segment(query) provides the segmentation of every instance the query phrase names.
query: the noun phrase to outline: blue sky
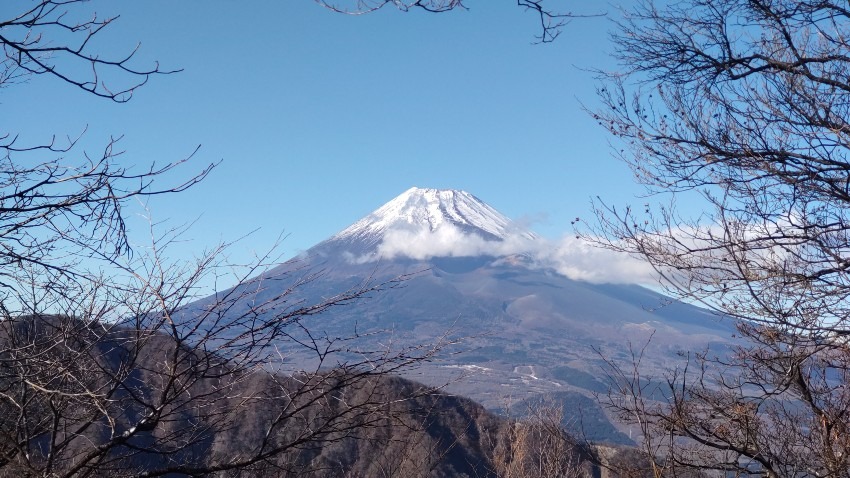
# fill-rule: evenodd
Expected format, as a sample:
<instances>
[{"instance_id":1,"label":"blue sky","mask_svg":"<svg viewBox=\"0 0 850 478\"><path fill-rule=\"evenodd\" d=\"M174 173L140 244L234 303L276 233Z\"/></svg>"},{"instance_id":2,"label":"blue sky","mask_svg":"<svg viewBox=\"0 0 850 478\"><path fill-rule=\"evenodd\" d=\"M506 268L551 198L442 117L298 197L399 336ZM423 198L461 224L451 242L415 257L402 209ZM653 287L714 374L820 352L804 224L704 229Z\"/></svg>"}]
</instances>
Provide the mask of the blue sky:
<instances>
[{"instance_id":1,"label":"blue sky","mask_svg":"<svg viewBox=\"0 0 850 478\"><path fill-rule=\"evenodd\" d=\"M164 68L183 68L182 73L154 78L127 104L112 104L39 77L1 92L0 104L9 129L34 142L54 133L61 136L87 131L81 146L96 153L110 136L121 136L126 164L141 166L181 159L201 145L193 160L170 179L175 181L221 159L221 164L203 183L179 195L154 199L148 204L155 218L179 225L197 220L175 253L188 256L221 240L233 240L259 228L232 250L235 261L270 247L281 233L289 234L282 247L287 257L328 237L412 186L465 189L512 218L533 221L532 228L544 237L555 238L571 231L570 221L577 216L587 217L590 197L598 195L617 204L643 201L627 167L613 159L603 130L581 108L596 105L592 68L612 68L607 37L610 21L604 18L574 19L554 44L533 44L538 19L509 0L469 1L469 10L436 15L416 11L404 13L389 9L356 18L333 13L308 0L244 2L91 2L88 8L101 14L122 15L96 45L106 53L126 52L140 42L139 65L158 60ZM590 8L583 2L564 2L568 9ZM601 7L616 16L613 7Z\"/></svg>"}]
</instances>

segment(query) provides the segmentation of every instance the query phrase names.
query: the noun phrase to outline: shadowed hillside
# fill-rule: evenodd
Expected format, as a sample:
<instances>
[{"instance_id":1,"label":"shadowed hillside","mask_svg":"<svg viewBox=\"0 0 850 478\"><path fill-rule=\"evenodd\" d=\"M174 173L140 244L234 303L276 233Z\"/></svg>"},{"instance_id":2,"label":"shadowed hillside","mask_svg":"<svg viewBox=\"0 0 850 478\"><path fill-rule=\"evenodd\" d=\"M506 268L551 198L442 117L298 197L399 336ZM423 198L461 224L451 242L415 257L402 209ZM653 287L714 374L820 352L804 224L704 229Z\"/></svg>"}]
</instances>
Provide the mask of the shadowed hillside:
<instances>
[{"instance_id":1,"label":"shadowed hillside","mask_svg":"<svg viewBox=\"0 0 850 478\"><path fill-rule=\"evenodd\" d=\"M396 377L377 375L354 381L348 375L359 372L328 370L319 376L279 375L260 369L248 374L228 374L225 365L199 368L182 379L193 382L181 395L156 411L144 408L145 398L163 392L168 360L176 345L167 336L62 317L29 317L0 323L0 381L4 395L0 400L1 432L5 443L0 451L0 475L82 476L88 474L115 476L209 475L329 477L478 477L501 476L512 461L520 460L528 467L536 463L527 447L543 444L539 424L521 425L535 432L536 441L517 441L519 423L494 415L471 400L441 393L418 383ZM590 449L558 430L550 434L566 443L564 458L585 474L599 475ZM63 357L72 358L62 380L37 367ZM259 458L235 471L215 467L247 457ZM94 461L84 462L84 457L109 444L108 451ZM87 396L80 391L84 382L88 390L104 390L103 397ZM123 378L109 393L103 389L119 375ZM99 408L103 411L94 421L90 412ZM193 360L209 360L190 350ZM50 427L55 420L61 420L61 427ZM127 354L136 355L130 363Z\"/></svg>"}]
</instances>

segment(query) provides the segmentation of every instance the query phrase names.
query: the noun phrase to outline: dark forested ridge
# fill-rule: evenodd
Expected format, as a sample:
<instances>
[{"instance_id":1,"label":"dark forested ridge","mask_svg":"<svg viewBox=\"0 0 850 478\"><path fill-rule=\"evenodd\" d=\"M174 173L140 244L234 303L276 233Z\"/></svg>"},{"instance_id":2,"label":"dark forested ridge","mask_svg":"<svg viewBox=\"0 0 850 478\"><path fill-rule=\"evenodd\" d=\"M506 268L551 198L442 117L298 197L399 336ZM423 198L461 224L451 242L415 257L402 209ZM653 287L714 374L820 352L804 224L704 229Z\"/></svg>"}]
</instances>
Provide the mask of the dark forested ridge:
<instances>
[{"instance_id":1,"label":"dark forested ridge","mask_svg":"<svg viewBox=\"0 0 850 478\"><path fill-rule=\"evenodd\" d=\"M188 475L253 476L376 477L525 476L537 459L528 450L542 446L552 438L541 431L494 414L469 399L437 392L419 383L387 375L376 375L374 379L351 381L331 369L324 373L325 383L305 394L302 377L277 375L261 368L249 374L231 375L215 367L198 367L199 376L176 397L151 410L152 398L169 391L170 385L163 382L174 344L165 336L61 317L29 317L0 323L0 408L2 443L0 450L0 476L184 476ZM562 457L579 472L598 476L603 470L594 464L598 450L574 441L563 441L568 445ZM225 465L249 457L259 457L231 471ZM65 379L54 369L65 360ZM210 360L196 355L182 363L192 368L192 360ZM129 353L136 354L130 370L126 366ZM613 448L606 448L603 454L610 462ZM138 347L139 337L145 337L144 346ZM39 368L52 363L53 370Z\"/></svg>"}]
</instances>

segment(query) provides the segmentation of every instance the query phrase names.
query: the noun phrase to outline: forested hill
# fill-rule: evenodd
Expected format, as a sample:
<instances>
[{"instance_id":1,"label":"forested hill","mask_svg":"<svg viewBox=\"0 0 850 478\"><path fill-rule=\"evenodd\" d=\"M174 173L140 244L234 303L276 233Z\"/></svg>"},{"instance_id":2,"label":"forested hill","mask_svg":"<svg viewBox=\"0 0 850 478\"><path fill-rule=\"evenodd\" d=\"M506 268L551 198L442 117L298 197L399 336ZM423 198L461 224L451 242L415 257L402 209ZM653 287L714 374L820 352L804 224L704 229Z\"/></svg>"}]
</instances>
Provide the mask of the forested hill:
<instances>
[{"instance_id":1,"label":"forested hill","mask_svg":"<svg viewBox=\"0 0 850 478\"><path fill-rule=\"evenodd\" d=\"M0 475L55 476L164 476L437 477L539 476L531 473L544 464L598 476L603 470L595 463L598 449L574 441L543 414L527 425L495 415L471 400L438 392L419 383L384 374L332 370L308 376L282 376L261 368L249 373L230 373L227 362L177 344L166 335L62 317L28 317L0 322L0 367L3 389L0 405L2 424ZM606 462L631 457L635 452L624 448L614 453L605 448Z\"/></svg>"}]
</instances>

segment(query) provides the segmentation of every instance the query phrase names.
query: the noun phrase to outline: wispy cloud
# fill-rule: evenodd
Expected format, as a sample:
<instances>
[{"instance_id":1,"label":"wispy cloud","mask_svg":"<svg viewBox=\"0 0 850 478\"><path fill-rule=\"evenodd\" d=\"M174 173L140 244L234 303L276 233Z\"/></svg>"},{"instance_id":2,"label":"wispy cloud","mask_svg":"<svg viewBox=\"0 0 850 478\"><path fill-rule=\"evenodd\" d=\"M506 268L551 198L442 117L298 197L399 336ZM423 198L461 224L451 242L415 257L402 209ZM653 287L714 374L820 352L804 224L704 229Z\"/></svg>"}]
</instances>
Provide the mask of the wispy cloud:
<instances>
[{"instance_id":1,"label":"wispy cloud","mask_svg":"<svg viewBox=\"0 0 850 478\"><path fill-rule=\"evenodd\" d=\"M554 241L543 240L532 254L539 266L550 268L571 279L588 281L594 283L610 283L655 285L658 280L654 270L648 263L627 254L597 247L582 239L571 236L564 236L560 240Z\"/></svg>"},{"instance_id":2,"label":"wispy cloud","mask_svg":"<svg viewBox=\"0 0 850 478\"><path fill-rule=\"evenodd\" d=\"M501 241L486 240L480 236L468 233L447 223L434 230L417 230L397 229L386 232L375 253L351 258L352 262L360 263L399 257L426 260L435 257L466 257L486 255L501 256L523 254L530 258L533 267L550 269L571 279L599 283L623 283L654 284L656 280L652 268L646 263L628 255L599 248L573 236L565 236L559 240L531 239L521 234L511 235Z\"/></svg>"}]
</instances>

